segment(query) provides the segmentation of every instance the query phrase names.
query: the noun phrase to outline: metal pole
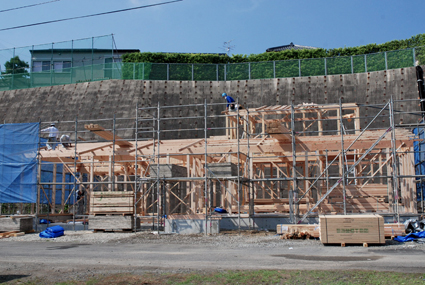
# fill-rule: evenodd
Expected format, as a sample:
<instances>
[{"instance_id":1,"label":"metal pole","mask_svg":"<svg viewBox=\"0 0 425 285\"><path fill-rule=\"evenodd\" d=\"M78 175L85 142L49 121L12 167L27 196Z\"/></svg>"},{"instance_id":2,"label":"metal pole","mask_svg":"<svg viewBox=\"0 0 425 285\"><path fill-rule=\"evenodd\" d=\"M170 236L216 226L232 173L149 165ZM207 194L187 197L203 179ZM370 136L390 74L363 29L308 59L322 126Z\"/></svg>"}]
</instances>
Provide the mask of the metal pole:
<instances>
[{"instance_id":1,"label":"metal pole","mask_svg":"<svg viewBox=\"0 0 425 285\"><path fill-rule=\"evenodd\" d=\"M112 168L111 175L113 176L109 178L112 180L112 187L111 191L115 191L115 154L116 146L115 148L116 142L116 116L114 113L113 120L113 136L112 155L112 159L110 167Z\"/></svg>"},{"instance_id":2,"label":"metal pole","mask_svg":"<svg viewBox=\"0 0 425 285\"><path fill-rule=\"evenodd\" d=\"M217 63L216 68L216 81L219 81L219 66Z\"/></svg>"},{"instance_id":3,"label":"metal pole","mask_svg":"<svg viewBox=\"0 0 425 285\"><path fill-rule=\"evenodd\" d=\"M240 235L241 227L241 217L240 213L241 211L240 207L241 201L241 195L240 166L240 144L239 125L239 118L240 120L239 113L239 98L237 98L236 101L237 117L236 124L237 130L236 128L237 142L237 157L238 165L237 169L238 173L237 179L238 195L238 231Z\"/></svg>"},{"instance_id":4,"label":"metal pole","mask_svg":"<svg viewBox=\"0 0 425 285\"><path fill-rule=\"evenodd\" d=\"M413 56L412 54L413 58L413 66L417 65L416 64L416 59L415 48L413 48L412 50Z\"/></svg>"},{"instance_id":5,"label":"metal pole","mask_svg":"<svg viewBox=\"0 0 425 285\"><path fill-rule=\"evenodd\" d=\"M347 214L346 209L346 183L345 158L344 139L344 128L342 116L343 117L342 111L343 113L342 104L342 100L340 97L339 102L339 106L340 114L339 118L341 138L341 153L340 157L341 161L341 171L343 182L343 207L344 215L346 215Z\"/></svg>"},{"instance_id":6,"label":"metal pole","mask_svg":"<svg viewBox=\"0 0 425 285\"><path fill-rule=\"evenodd\" d=\"M353 56L351 56L351 72L353 75L354 71L354 67Z\"/></svg>"},{"instance_id":7,"label":"metal pole","mask_svg":"<svg viewBox=\"0 0 425 285\"><path fill-rule=\"evenodd\" d=\"M290 217L291 223L296 223L296 219L295 215L297 214L296 209L296 204L294 210L294 202L295 198L297 186L296 171L296 154L295 133L295 112L294 105L295 104L291 103L291 135L292 155L292 177L293 185L292 190L289 191L289 205Z\"/></svg>"},{"instance_id":8,"label":"metal pole","mask_svg":"<svg viewBox=\"0 0 425 285\"><path fill-rule=\"evenodd\" d=\"M160 196L160 166L159 162L160 158L160 104L158 100L157 111L157 160L157 182L156 180L157 186L157 229L159 234L160 213L160 203L162 205L159 200L163 198L161 197Z\"/></svg>"},{"instance_id":9,"label":"metal pole","mask_svg":"<svg viewBox=\"0 0 425 285\"><path fill-rule=\"evenodd\" d=\"M324 58L324 62L325 72L325 76L327 76L327 58Z\"/></svg>"},{"instance_id":10,"label":"metal pole","mask_svg":"<svg viewBox=\"0 0 425 285\"><path fill-rule=\"evenodd\" d=\"M37 226L39 222L38 220L39 212L40 192L41 184L40 185L41 179L41 158L40 151L41 143L40 139L41 131L41 122L39 121L38 140L37 159L37 186L36 209L36 213L35 218L36 216L35 229L36 233L38 229L38 226Z\"/></svg>"},{"instance_id":11,"label":"metal pole","mask_svg":"<svg viewBox=\"0 0 425 285\"><path fill-rule=\"evenodd\" d=\"M250 126L249 113L249 109L247 105L246 107L247 115L246 120L247 118L246 122L247 128L246 126L247 134L246 132L247 140L247 152L246 156L247 162L247 171L249 179L250 179L251 168L250 147ZM248 184L249 205L250 230L251 228L251 217L253 222L253 216L254 212L253 203L253 191L251 181L249 181ZM253 225L254 223L252 223L252 227Z\"/></svg>"},{"instance_id":12,"label":"metal pole","mask_svg":"<svg viewBox=\"0 0 425 285\"><path fill-rule=\"evenodd\" d=\"M71 62L70 77L70 82L72 85L73 81L72 83L73 78L74 62L73 57L74 41L73 39L71 42Z\"/></svg>"},{"instance_id":13,"label":"metal pole","mask_svg":"<svg viewBox=\"0 0 425 285\"><path fill-rule=\"evenodd\" d=\"M385 70L388 70L388 64L387 57L387 53L385 50L384 54L385 60Z\"/></svg>"},{"instance_id":14,"label":"metal pole","mask_svg":"<svg viewBox=\"0 0 425 285\"><path fill-rule=\"evenodd\" d=\"M204 140L205 148L204 159L205 177L204 186L205 206L205 235L209 234L208 233L208 205L209 201L208 190L208 171L207 160L208 156L207 149L207 101L205 98L204 103Z\"/></svg>"},{"instance_id":15,"label":"metal pole","mask_svg":"<svg viewBox=\"0 0 425 285\"><path fill-rule=\"evenodd\" d=\"M365 65L365 72L367 72L367 57L365 53L364 57Z\"/></svg>"},{"instance_id":16,"label":"metal pole","mask_svg":"<svg viewBox=\"0 0 425 285\"><path fill-rule=\"evenodd\" d=\"M136 108L135 127L135 163L134 170L135 168L134 179L134 184L135 182L134 189L134 232L138 231L137 230L137 198L138 182L138 178L137 174L138 170L138 149L137 151L138 145L138 103L136 103Z\"/></svg>"},{"instance_id":17,"label":"metal pole","mask_svg":"<svg viewBox=\"0 0 425 285\"><path fill-rule=\"evenodd\" d=\"M276 63L277 62L273 61L273 78L276 78Z\"/></svg>"},{"instance_id":18,"label":"metal pole","mask_svg":"<svg viewBox=\"0 0 425 285\"><path fill-rule=\"evenodd\" d=\"M93 81L94 75L93 77L94 69L93 71L94 65L93 67L94 61L94 37L92 37L92 51L91 66L91 81Z\"/></svg>"},{"instance_id":19,"label":"metal pole","mask_svg":"<svg viewBox=\"0 0 425 285\"><path fill-rule=\"evenodd\" d=\"M395 206L394 208L397 221L398 222L400 221L398 205L399 196L398 193L398 171L397 167L398 165L397 161L396 144L396 139L394 125L394 105L393 96L391 95L389 107L390 122L391 134L391 139L392 157L393 155L392 162L392 173L393 191Z\"/></svg>"},{"instance_id":20,"label":"metal pole","mask_svg":"<svg viewBox=\"0 0 425 285\"><path fill-rule=\"evenodd\" d=\"M301 71L301 59L298 60L299 72L299 76L300 78L302 74Z\"/></svg>"},{"instance_id":21,"label":"metal pole","mask_svg":"<svg viewBox=\"0 0 425 285\"><path fill-rule=\"evenodd\" d=\"M77 136L78 122L78 117L76 117L75 122L75 139L74 146L75 144L74 151L74 171L75 175L74 180L74 190L71 192L76 191L77 183L77 178L76 180L77 174L77 140L78 134ZM75 193L72 194L74 203L73 204L73 229L75 232L75 208L76 202L75 204L76 198Z\"/></svg>"}]
</instances>

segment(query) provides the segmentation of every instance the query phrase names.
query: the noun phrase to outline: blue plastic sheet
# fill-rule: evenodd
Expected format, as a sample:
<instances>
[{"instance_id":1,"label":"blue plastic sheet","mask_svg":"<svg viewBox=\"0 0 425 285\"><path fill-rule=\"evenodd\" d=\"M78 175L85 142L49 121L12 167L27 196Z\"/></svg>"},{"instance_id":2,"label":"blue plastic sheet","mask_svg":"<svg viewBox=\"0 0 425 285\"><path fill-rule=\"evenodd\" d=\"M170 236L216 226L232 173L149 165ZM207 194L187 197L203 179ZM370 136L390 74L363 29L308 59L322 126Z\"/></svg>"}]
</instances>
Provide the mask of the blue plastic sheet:
<instances>
[{"instance_id":1,"label":"blue plastic sheet","mask_svg":"<svg viewBox=\"0 0 425 285\"><path fill-rule=\"evenodd\" d=\"M0 203L35 203L37 194L37 153L39 141L39 123L25 123L23 124L6 124L0 125Z\"/></svg>"},{"instance_id":2,"label":"blue plastic sheet","mask_svg":"<svg viewBox=\"0 0 425 285\"><path fill-rule=\"evenodd\" d=\"M393 239L399 242L404 242L411 241L423 238L425 238L425 231L421 231L423 232L411 233L405 236L398 236Z\"/></svg>"},{"instance_id":3,"label":"blue plastic sheet","mask_svg":"<svg viewBox=\"0 0 425 285\"><path fill-rule=\"evenodd\" d=\"M412 130L414 131L413 132L417 137L421 141L414 141L414 153L415 169L415 173L418 175L425 175L425 132L424 128L416 128ZM421 201L421 197L425 197L425 181L421 181L419 177L416 184L417 192L417 201ZM420 122L423 123L423 121Z\"/></svg>"},{"instance_id":4,"label":"blue plastic sheet","mask_svg":"<svg viewBox=\"0 0 425 285\"><path fill-rule=\"evenodd\" d=\"M58 226L53 226L48 228L45 230L41 232L40 231L39 237L42 238L54 238L59 237L63 235L64 235L64 228L60 226L56 225Z\"/></svg>"}]
</instances>

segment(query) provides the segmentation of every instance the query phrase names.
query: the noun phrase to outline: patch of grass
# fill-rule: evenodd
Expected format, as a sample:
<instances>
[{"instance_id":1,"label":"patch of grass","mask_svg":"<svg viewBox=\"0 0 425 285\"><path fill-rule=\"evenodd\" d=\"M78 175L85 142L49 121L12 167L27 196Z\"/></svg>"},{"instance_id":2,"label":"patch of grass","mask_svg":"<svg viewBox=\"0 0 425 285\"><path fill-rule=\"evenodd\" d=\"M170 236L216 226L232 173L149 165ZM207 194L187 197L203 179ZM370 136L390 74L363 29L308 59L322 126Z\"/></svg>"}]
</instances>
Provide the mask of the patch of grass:
<instances>
[{"instance_id":1,"label":"patch of grass","mask_svg":"<svg viewBox=\"0 0 425 285\"><path fill-rule=\"evenodd\" d=\"M354 284L370 284L374 285L389 284L395 284L399 285L406 284L419 284L424 285L425 274L415 273L382 272L372 271L361 271L355 270L345 271L339 270L327 271L311 270L313 271L291 270L259 270L249 271L237 270L235 271L228 271L197 273L170 273L156 274L151 272L139 275L127 273L109 275L95 276L84 281L72 281L56 283L58 285L78 285L83 284L87 285L130 284L178 284L182 285L211 284L218 285L223 284L245 284L249 285L264 284L327 284L331 285ZM27 280L27 282L20 280L15 280L7 284L46 284L45 282L39 283L40 280Z\"/></svg>"}]
</instances>

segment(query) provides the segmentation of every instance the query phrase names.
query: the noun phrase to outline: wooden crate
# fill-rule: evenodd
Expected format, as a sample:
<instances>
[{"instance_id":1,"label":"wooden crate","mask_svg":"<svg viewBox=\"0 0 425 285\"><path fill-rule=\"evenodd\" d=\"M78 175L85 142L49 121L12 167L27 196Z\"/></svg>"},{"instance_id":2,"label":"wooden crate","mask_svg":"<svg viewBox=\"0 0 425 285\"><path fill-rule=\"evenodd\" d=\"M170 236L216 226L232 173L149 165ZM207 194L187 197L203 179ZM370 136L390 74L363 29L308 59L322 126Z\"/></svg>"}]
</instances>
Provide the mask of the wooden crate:
<instances>
[{"instance_id":1,"label":"wooden crate","mask_svg":"<svg viewBox=\"0 0 425 285\"><path fill-rule=\"evenodd\" d=\"M381 244L385 243L384 220L382 216L374 214L374 215L319 215L320 227L320 239L323 244L339 244L343 245L348 244L362 244L366 246L369 244Z\"/></svg>"}]
</instances>

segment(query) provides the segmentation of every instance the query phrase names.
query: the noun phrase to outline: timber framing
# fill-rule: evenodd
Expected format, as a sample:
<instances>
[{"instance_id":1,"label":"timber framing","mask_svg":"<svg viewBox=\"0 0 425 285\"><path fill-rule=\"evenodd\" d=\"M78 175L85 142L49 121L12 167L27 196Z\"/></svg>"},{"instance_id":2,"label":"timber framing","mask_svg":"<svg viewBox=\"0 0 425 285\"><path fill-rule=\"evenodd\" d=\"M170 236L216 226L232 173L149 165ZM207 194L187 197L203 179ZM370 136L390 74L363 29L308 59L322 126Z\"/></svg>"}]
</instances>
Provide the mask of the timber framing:
<instances>
[{"instance_id":1,"label":"timber framing","mask_svg":"<svg viewBox=\"0 0 425 285\"><path fill-rule=\"evenodd\" d=\"M90 142L79 140L71 147L65 148L61 146L52 151L40 150L40 159L43 163L64 165L64 170L76 177L76 187L85 189L87 194L86 214L111 214L149 216L180 215L205 214L210 217L216 207L221 207L231 214L246 214L276 213L290 216L293 223L299 222L311 215L326 214L381 213L398 215L406 213L417 214L412 132L409 128L394 127L394 105L392 101L376 109L376 116L368 119L368 126L362 127L361 106L351 103L344 103L325 105L311 104L266 106L221 112L223 114L208 114L206 101L204 112L196 117L204 123L204 138L161 139L161 117L153 115L149 118L138 116L135 120L135 134L139 132L143 121L151 120L157 123L151 125L152 138L139 139L138 134L131 139L118 137L119 130L107 129L98 124L85 124L85 131L95 134L102 141ZM221 128L212 135L207 132L214 128L209 124L211 117L221 121ZM52 181L55 191L61 191L60 182ZM150 107L138 112L145 114L156 108ZM382 117L390 117L386 124L382 124ZM45 181L40 181L41 186L50 184Z\"/></svg>"}]
</instances>

